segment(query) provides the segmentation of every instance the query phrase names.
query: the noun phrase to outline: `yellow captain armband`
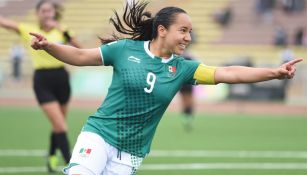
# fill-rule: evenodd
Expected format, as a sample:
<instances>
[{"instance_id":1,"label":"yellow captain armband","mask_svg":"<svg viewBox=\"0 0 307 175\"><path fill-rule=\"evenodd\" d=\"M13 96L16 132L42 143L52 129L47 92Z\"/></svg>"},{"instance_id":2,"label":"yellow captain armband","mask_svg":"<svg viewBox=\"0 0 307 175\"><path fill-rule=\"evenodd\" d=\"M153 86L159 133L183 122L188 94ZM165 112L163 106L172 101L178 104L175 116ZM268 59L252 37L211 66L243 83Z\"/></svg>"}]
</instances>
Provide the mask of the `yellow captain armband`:
<instances>
[{"instance_id":1,"label":"yellow captain armband","mask_svg":"<svg viewBox=\"0 0 307 175\"><path fill-rule=\"evenodd\" d=\"M200 64L196 70L194 74L194 77L193 77L197 82L197 84L216 84L215 81L215 76L214 78L216 67L209 66L203 65L205 64Z\"/></svg>"}]
</instances>

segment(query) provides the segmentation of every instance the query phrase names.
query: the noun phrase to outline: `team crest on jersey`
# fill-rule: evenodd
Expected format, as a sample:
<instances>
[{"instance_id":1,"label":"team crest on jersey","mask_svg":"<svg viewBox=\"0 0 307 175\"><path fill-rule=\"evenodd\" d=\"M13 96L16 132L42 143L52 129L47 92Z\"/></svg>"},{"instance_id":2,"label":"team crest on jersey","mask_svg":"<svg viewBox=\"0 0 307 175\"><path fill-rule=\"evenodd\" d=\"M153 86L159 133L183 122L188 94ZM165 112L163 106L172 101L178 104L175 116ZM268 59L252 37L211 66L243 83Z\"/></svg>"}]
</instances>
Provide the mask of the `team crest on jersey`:
<instances>
[{"instance_id":1,"label":"team crest on jersey","mask_svg":"<svg viewBox=\"0 0 307 175\"><path fill-rule=\"evenodd\" d=\"M169 70L169 72L174 73L176 73L176 67L174 66L168 66Z\"/></svg>"},{"instance_id":2,"label":"team crest on jersey","mask_svg":"<svg viewBox=\"0 0 307 175\"><path fill-rule=\"evenodd\" d=\"M176 67L174 66L168 66L169 77L173 77L176 73Z\"/></svg>"},{"instance_id":3,"label":"team crest on jersey","mask_svg":"<svg viewBox=\"0 0 307 175\"><path fill-rule=\"evenodd\" d=\"M92 151L92 149L86 148L81 148L79 152L79 155L82 157L89 157Z\"/></svg>"}]
</instances>

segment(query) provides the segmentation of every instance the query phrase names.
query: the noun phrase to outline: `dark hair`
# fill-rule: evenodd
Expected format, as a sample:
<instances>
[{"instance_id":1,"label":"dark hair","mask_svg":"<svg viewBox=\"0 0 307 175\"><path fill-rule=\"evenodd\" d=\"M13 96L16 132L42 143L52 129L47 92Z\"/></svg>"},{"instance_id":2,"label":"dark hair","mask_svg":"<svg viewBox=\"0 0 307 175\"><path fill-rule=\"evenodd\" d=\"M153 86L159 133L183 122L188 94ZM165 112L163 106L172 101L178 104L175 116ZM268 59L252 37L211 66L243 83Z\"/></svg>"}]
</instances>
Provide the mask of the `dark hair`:
<instances>
[{"instance_id":1,"label":"dark hair","mask_svg":"<svg viewBox=\"0 0 307 175\"><path fill-rule=\"evenodd\" d=\"M161 25L168 29L170 25L174 23L175 19L175 15L179 13L187 13L183 9L176 7L166 7L162 9L153 17L150 12L144 10L150 2L141 1L143 2L133 0L130 4L127 2L124 10L123 19L121 20L117 12L115 10L114 13L115 17L110 18L110 23L112 23L116 30L118 32L122 34L129 35L131 36L130 39L143 41L155 39L157 36L157 29L159 25ZM113 33L112 38L107 39L105 38L100 38L102 44L105 44L122 38Z\"/></svg>"},{"instance_id":2,"label":"dark hair","mask_svg":"<svg viewBox=\"0 0 307 175\"><path fill-rule=\"evenodd\" d=\"M36 11L38 11L41 7L43 4L48 3L52 4L53 8L54 6L55 11L55 15L54 19L58 21L61 20L62 16L63 9L62 6L55 2L51 0L40 0L36 5Z\"/></svg>"}]
</instances>

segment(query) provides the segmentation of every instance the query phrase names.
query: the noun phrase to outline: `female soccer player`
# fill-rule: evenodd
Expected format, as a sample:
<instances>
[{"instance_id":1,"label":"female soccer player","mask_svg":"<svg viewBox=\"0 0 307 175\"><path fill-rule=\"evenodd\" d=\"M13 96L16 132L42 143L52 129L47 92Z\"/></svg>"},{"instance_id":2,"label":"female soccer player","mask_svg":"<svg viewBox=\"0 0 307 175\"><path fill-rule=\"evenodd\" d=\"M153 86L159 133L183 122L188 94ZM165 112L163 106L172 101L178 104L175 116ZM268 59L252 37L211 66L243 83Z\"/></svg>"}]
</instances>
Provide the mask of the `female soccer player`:
<instances>
[{"instance_id":1,"label":"female soccer player","mask_svg":"<svg viewBox=\"0 0 307 175\"><path fill-rule=\"evenodd\" d=\"M295 71L294 65L303 59L298 59L288 62L277 68L255 68L235 66L227 67L210 67L195 61L185 60L180 56L191 41L192 24L188 14L182 9L175 7L168 7L161 9L154 17L146 10L147 2L134 2L126 6L123 16L124 25L117 13L111 21L118 32L132 36L128 39L102 39L102 44L99 48L87 49L80 49L50 42L41 34L33 33L32 47L37 50L44 50L56 58L71 65L84 66L97 66L101 65L113 67L113 79L106 98L95 114L89 117L79 136L69 165L64 172L70 175L84 174L89 175L107 175L111 174L126 175L134 174L139 167L144 157L149 153L152 140L157 126L164 112L174 96L184 83L197 84L240 83L250 83L276 79L293 78Z\"/></svg>"},{"instance_id":2,"label":"female soccer player","mask_svg":"<svg viewBox=\"0 0 307 175\"><path fill-rule=\"evenodd\" d=\"M48 161L48 169L51 173L55 170L57 162L56 149L60 149L65 160L68 163L70 159L70 154L69 143L66 135L67 131L67 127L65 119L66 117L67 107L70 95L69 75L68 74L64 67L64 63L44 52L37 52L31 49L31 56L35 70L34 72L33 85L36 98L40 106L52 124L52 132L50 138L50 145ZM31 31L39 32L45 35L47 39L53 42L64 44L70 44L77 47L79 46L75 38L72 37L67 30L62 29L59 23L61 16L61 9L59 5L49 0L40 0L36 6L36 13L38 21L37 25L33 25L18 23L0 16L0 26L9 30L16 32L27 44L31 42L32 37L27 34Z\"/></svg>"}]
</instances>

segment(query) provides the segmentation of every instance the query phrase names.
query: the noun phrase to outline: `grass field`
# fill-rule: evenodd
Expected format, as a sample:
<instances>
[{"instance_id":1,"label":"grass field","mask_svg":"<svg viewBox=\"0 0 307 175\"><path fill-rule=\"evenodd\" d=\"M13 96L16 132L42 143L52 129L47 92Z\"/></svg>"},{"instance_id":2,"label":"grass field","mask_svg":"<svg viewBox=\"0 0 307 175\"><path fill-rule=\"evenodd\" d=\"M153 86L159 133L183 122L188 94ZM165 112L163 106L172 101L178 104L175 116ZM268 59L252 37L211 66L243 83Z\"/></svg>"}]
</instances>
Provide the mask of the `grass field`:
<instances>
[{"instance_id":1,"label":"grass field","mask_svg":"<svg viewBox=\"0 0 307 175\"><path fill-rule=\"evenodd\" d=\"M161 121L152 146L152 151L148 158L144 161L138 175L151 175L155 174L164 175L250 175L307 175L307 116L276 116L237 114L214 114L198 113L195 118L192 132L187 132L183 129L182 120L179 114L168 112ZM11 175L24 174L45 174L45 154L48 142L50 128L49 123L38 108L24 108L0 107L0 174L7 174ZM71 109L69 113L69 137L72 144L74 143L80 129L88 116L95 111L86 109Z\"/></svg>"}]
</instances>

